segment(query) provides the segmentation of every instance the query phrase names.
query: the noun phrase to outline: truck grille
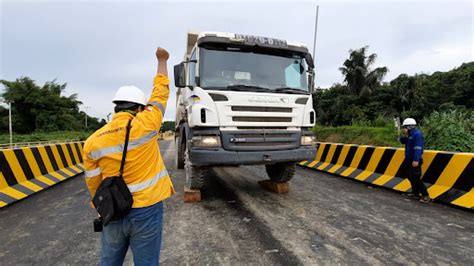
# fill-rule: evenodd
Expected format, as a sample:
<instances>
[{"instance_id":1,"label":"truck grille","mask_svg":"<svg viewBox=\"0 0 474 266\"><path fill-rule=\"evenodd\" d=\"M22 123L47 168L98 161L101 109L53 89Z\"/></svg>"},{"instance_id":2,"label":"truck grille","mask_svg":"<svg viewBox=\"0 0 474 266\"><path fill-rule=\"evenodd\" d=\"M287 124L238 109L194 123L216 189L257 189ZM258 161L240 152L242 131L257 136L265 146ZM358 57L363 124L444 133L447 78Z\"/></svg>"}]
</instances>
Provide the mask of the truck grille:
<instances>
[{"instance_id":1,"label":"truck grille","mask_svg":"<svg viewBox=\"0 0 474 266\"><path fill-rule=\"evenodd\" d=\"M232 106L231 109L232 111L241 112L273 112L290 113L292 112L292 108L282 107L270 107L252 106Z\"/></svg>"},{"instance_id":2,"label":"truck grille","mask_svg":"<svg viewBox=\"0 0 474 266\"><path fill-rule=\"evenodd\" d=\"M242 116L233 116L232 119L235 122L292 122L292 118L290 117L262 117Z\"/></svg>"},{"instance_id":3,"label":"truck grille","mask_svg":"<svg viewBox=\"0 0 474 266\"><path fill-rule=\"evenodd\" d=\"M276 150L298 149L300 145L301 131L292 131L273 129L261 129L234 131L223 131L221 132L223 148L227 150L247 151Z\"/></svg>"}]
</instances>

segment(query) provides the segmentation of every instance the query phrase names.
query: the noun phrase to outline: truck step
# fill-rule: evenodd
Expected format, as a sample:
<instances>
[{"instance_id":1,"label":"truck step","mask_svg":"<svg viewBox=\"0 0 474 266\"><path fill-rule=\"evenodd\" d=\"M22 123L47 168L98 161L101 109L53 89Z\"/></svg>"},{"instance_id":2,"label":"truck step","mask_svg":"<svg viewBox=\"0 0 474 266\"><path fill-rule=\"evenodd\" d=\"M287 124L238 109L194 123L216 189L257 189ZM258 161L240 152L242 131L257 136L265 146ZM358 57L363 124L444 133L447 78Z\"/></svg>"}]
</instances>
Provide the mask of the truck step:
<instances>
[{"instance_id":1,"label":"truck step","mask_svg":"<svg viewBox=\"0 0 474 266\"><path fill-rule=\"evenodd\" d=\"M184 186L184 203L188 203L199 202L201 201L201 192L200 190L192 189L186 186Z\"/></svg>"},{"instance_id":2,"label":"truck step","mask_svg":"<svg viewBox=\"0 0 474 266\"><path fill-rule=\"evenodd\" d=\"M289 183L287 182L279 183L273 182L270 180L262 180L257 183L263 188L271 192L277 193L280 194L284 194L289 192Z\"/></svg>"}]
</instances>

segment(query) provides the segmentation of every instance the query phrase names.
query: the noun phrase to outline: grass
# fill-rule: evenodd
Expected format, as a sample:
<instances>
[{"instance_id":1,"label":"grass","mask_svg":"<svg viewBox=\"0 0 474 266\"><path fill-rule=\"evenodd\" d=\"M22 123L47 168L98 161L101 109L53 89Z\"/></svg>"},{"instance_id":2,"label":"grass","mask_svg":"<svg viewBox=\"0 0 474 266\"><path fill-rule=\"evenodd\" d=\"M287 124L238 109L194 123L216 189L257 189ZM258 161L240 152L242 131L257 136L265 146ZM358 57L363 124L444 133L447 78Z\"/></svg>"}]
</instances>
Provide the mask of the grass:
<instances>
[{"instance_id":1,"label":"grass","mask_svg":"<svg viewBox=\"0 0 474 266\"><path fill-rule=\"evenodd\" d=\"M313 129L319 142L325 142L355 144L379 146L399 147L403 146L398 142L398 134L396 130L388 127L373 127L351 126L330 127L316 126Z\"/></svg>"},{"instance_id":2,"label":"grass","mask_svg":"<svg viewBox=\"0 0 474 266\"><path fill-rule=\"evenodd\" d=\"M37 142L41 141L62 140L84 140L94 132L86 132L64 131L59 131L55 132L37 132L29 134L13 134L13 143L26 142ZM0 133L0 144L6 144L10 141L8 133Z\"/></svg>"}]
</instances>

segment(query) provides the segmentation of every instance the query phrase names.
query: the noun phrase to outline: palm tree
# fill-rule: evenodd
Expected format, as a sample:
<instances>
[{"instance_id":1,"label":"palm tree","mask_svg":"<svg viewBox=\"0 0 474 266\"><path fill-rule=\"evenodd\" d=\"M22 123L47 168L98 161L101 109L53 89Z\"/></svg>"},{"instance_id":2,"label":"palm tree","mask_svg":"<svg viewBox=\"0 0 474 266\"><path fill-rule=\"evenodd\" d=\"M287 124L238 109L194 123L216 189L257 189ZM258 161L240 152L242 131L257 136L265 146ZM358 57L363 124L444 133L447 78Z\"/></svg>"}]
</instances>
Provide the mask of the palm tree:
<instances>
[{"instance_id":1,"label":"palm tree","mask_svg":"<svg viewBox=\"0 0 474 266\"><path fill-rule=\"evenodd\" d=\"M379 67L371 70L371 67L375 62L377 55L374 53L368 56L365 56L369 46L366 46L356 50L349 50L350 56L339 69L344 76L344 80L352 93L361 96L366 96L371 94L374 88L378 86L388 71L388 67Z\"/></svg>"}]
</instances>

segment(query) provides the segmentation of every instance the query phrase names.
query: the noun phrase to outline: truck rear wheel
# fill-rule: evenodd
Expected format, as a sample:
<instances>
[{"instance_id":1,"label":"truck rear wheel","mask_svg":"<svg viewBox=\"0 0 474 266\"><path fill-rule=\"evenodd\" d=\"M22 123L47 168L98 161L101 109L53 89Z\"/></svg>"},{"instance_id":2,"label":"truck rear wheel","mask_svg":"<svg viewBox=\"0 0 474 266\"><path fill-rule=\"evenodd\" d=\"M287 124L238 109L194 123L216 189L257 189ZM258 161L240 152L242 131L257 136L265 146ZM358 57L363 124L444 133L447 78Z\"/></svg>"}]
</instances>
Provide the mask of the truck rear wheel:
<instances>
[{"instance_id":1,"label":"truck rear wheel","mask_svg":"<svg viewBox=\"0 0 474 266\"><path fill-rule=\"evenodd\" d=\"M177 169L184 169L184 147L181 137L176 137L175 142L175 165Z\"/></svg>"},{"instance_id":2,"label":"truck rear wheel","mask_svg":"<svg viewBox=\"0 0 474 266\"><path fill-rule=\"evenodd\" d=\"M285 163L278 163L269 165L265 165L266 169L266 171L271 181L277 183L282 183L287 182L292 179L295 173L296 167L296 163L294 162L287 162Z\"/></svg>"},{"instance_id":3,"label":"truck rear wheel","mask_svg":"<svg viewBox=\"0 0 474 266\"><path fill-rule=\"evenodd\" d=\"M184 165L186 177L186 182L187 186L191 189L200 189L204 186L205 176L208 172L208 168L204 167L200 167L193 165L192 164L190 160L189 150L188 145L186 145L184 155Z\"/></svg>"}]
</instances>

